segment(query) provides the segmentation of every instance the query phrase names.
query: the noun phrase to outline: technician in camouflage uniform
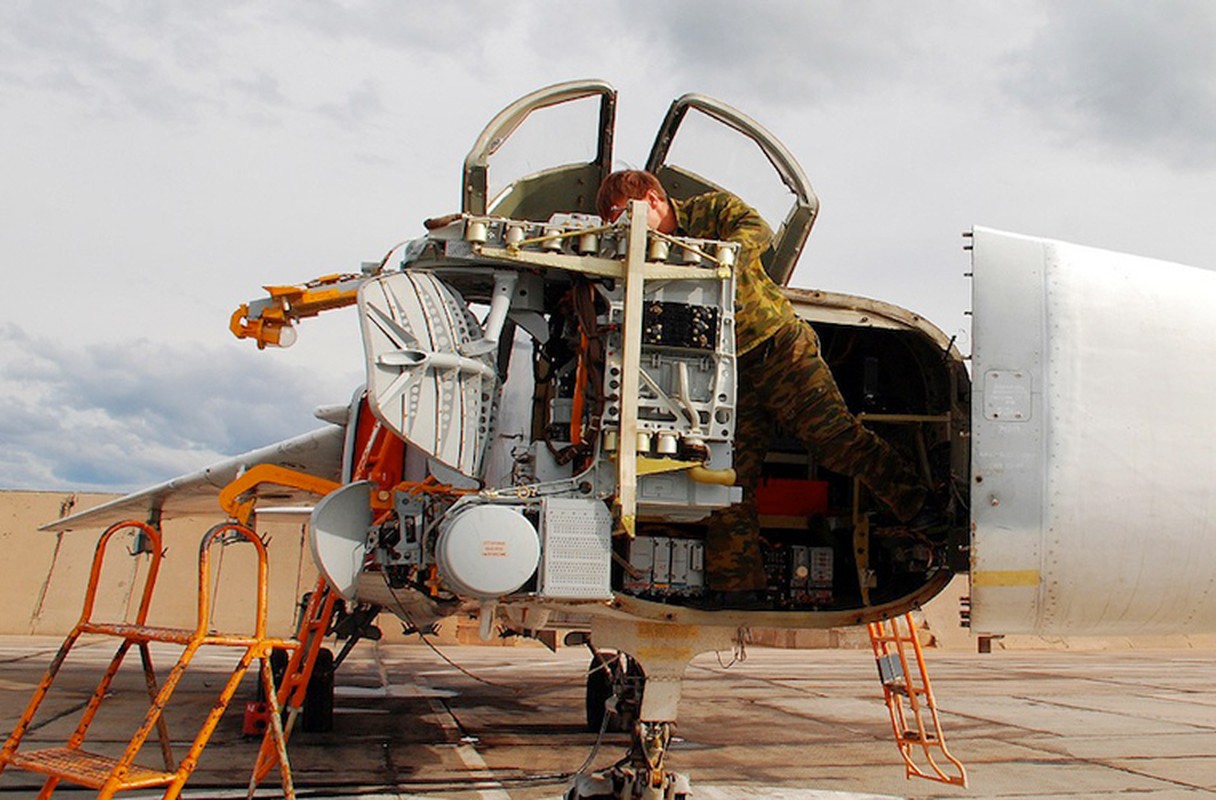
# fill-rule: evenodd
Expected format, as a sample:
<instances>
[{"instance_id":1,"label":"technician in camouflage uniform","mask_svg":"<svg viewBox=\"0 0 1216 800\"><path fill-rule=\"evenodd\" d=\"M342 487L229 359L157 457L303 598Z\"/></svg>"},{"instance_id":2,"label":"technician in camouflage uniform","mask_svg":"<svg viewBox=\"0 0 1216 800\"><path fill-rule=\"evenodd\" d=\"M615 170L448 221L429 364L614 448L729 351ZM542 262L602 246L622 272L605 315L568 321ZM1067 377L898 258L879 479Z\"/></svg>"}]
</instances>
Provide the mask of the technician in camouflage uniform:
<instances>
[{"instance_id":1,"label":"technician in camouflage uniform","mask_svg":"<svg viewBox=\"0 0 1216 800\"><path fill-rule=\"evenodd\" d=\"M747 602L749 593L761 592L767 587L761 552L755 492L764 458L778 423L808 449L824 467L859 479L903 522L911 521L925 505L927 490L901 457L883 440L867 429L850 413L820 352L815 330L796 317L792 304L767 274L759 257L771 244L772 232L759 214L736 196L723 192L710 192L684 200L670 200L658 179L647 171L627 170L608 175L597 193L597 206L602 218L615 222L633 198L648 202L648 226L663 233L737 242L742 245L736 268L735 324L738 379L735 455L737 482L743 489L743 502L713 514L709 522L706 546L706 583L727 602Z\"/></svg>"}]
</instances>

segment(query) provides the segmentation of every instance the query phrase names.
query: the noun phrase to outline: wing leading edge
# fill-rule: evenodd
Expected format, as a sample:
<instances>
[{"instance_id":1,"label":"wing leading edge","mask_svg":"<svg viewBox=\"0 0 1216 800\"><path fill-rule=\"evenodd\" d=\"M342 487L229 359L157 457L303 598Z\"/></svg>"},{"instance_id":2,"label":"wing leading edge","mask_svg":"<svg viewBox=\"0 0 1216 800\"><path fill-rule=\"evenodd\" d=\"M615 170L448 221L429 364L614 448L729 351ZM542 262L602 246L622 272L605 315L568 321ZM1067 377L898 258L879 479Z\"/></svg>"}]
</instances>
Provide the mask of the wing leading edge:
<instances>
[{"instance_id":1,"label":"wing leading edge","mask_svg":"<svg viewBox=\"0 0 1216 800\"><path fill-rule=\"evenodd\" d=\"M220 510L217 501L218 491L253 465L270 464L337 481L340 477L345 435L344 426L328 426L317 430L229 458L201 469L41 526L39 530L56 531L103 527L131 517L144 518L158 512L162 520L175 517L215 513ZM280 506L315 503L316 496L300 489L272 486L258 490L259 496Z\"/></svg>"}]
</instances>

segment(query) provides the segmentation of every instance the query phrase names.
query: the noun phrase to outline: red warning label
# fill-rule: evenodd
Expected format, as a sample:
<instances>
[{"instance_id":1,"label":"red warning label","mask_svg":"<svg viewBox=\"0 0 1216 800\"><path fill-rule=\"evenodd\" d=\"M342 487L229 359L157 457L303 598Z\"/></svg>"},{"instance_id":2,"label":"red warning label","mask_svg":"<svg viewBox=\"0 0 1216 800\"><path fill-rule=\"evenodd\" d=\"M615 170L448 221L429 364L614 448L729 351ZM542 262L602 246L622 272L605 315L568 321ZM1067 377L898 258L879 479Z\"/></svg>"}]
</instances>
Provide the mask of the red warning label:
<instances>
[{"instance_id":1,"label":"red warning label","mask_svg":"<svg viewBox=\"0 0 1216 800\"><path fill-rule=\"evenodd\" d=\"M482 549L481 553L482 557L493 558L504 558L509 555L508 551L507 542L503 540L485 540L482 544Z\"/></svg>"}]
</instances>

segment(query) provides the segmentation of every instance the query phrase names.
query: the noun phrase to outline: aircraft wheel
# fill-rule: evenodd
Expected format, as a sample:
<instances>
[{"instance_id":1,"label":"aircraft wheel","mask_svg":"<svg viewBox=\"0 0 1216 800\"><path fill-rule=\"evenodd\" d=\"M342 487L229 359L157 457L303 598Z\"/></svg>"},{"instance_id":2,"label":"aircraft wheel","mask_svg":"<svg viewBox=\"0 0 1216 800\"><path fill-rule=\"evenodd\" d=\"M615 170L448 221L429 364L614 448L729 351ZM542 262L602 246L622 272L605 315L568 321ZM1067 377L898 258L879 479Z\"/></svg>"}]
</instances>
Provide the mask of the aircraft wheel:
<instances>
[{"instance_id":1,"label":"aircraft wheel","mask_svg":"<svg viewBox=\"0 0 1216 800\"><path fill-rule=\"evenodd\" d=\"M332 650L322 647L318 652L316 662L305 693L305 697L300 716L301 731L309 732L327 732L333 730L334 694L334 658Z\"/></svg>"},{"instance_id":2,"label":"aircraft wheel","mask_svg":"<svg viewBox=\"0 0 1216 800\"><path fill-rule=\"evenodd\" d=\"M287 650L280 648L273 648L270 654L269 661L273 683L276 688L280 687L289 661L289 654ZM259 674L256 686L256 699L258 703L266 702L265 690Z\"/></svg>"},{"instance_id":3,"label":"aircraft wheel","mask_svg":"<svg viewBox=\"0 0 1216 800\"><path fill-rule=\"evenodd\" d=\"M616 657L611 658L602 653L595 653L589 666L586 684L586 718L588 730L599 733L604 723L604 717L607 712L606 704L613 694L612 666Z\"/></svg>"}]
</instances>

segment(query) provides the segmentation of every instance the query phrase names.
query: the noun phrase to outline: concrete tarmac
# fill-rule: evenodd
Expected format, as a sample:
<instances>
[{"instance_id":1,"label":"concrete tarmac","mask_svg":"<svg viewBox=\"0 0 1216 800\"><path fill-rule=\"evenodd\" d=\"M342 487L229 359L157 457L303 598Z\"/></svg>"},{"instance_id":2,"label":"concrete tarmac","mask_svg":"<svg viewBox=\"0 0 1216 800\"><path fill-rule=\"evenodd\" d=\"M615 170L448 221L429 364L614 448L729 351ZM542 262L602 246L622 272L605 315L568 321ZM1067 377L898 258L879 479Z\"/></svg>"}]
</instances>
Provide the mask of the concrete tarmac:
<instances>
[{"instance_id":1,"label":"concrete tarmac","mask_svg":"<svg viewBox=\"0 0 1216 800\"><path fill-rule=\"evenodd\" d=\"M949 750L967 766L968 789L905 779L869 651L748 649L746 659L726 666L731 654L699 656L688 669L670 768L690 775L697 800L807 800L829 798L1104 798L1123 794L1144 800L1216 798L1216 650L995 652L986 655L931 651L927 655ZM582 649L443 647L443 654L467 671L462 673L424 645L360 643L339 672L334 730L327 733L295 733L288 748L300 798L556 799L597 742L584 723L584 673L590 657ZM65 742L114 647L113 640L92 640L75 650L23 747L59 746ZM250 675L182 796L195 799L243 797L258 742L241 737L241 709L254 690ZM0 637L0 729L11 730L60 641L37 637ZM232 654L212 651L197 658L167 716L179 759L226 678ZM86 749L117 754L148 708L138 658L131 658L92 729ZM0 798L34 797L39 776L8 770L0 778ZM607 767L625 752L627 736L609 733L592 759L591 769ZM155 661L163 678L177 651L157 647ZM273 772L256 796L282 797ZM159 756L155 743L141 754L140 763L156 766ZM94 795L64 787L54 797L70 800ZM118 797L160 797L159 793L129 792Z\"/></svg>"}]
</instances>

